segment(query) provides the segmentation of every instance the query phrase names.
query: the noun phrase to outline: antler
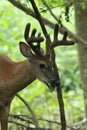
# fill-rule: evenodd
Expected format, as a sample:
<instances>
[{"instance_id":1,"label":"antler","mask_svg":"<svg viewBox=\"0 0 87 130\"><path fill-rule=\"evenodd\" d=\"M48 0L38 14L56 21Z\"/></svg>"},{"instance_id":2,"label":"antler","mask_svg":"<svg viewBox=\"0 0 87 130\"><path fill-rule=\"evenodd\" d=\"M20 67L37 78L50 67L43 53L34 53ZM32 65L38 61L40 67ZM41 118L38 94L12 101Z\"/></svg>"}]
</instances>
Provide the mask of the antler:
<instances>
[{"instance_id":1,"label":"antler","mask_svg":"<svg viewBox=\"0 0 87 130\"><path fill-rule=\"evenodd\" d=\"M63 38L62 40L58 40L58 36L59 26L58 24L55 24L54 33L54 39L52 45L51 43L51 48L53 48L57 46L68 45L73 45L75 43L72 41L68 41L67 38L67 34L68 36L67 32L64 33Z\"/></svg>"},{"instance_id":2,"label":"antler","mask_svg":"<svg viewBox=\"0 0 87 130\"><path fill-rule=\"evenodd\" d=\"M43 55L43 52L41 46L40 48L40 43L44 41L44 39L45 38L41 37L41 33L39 33L37 37L35 35L37 31L35 28L33 29L30 37L29 38L30 27L30 23L28 23L25 28L24 37L26 41L34 52L36 53L34 54L41 56L39 55ZM38 44L36 45L32 44L35 42Z\"/></svg>"}]
</instances>

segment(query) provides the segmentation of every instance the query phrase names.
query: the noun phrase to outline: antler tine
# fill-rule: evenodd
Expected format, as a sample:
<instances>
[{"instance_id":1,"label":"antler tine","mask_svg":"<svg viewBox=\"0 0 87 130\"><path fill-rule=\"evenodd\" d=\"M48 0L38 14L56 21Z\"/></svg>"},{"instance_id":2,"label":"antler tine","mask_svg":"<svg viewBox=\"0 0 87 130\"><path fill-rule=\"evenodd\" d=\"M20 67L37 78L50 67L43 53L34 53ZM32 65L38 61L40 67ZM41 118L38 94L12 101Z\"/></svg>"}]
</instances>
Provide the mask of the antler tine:
<instances>
[{"instance_id":1,"label":"antler tine","mask_svg":"<svg viewBox=\"0 0 87 130\"><path fill-rule=\"evenodd\" d=\"M57 36L58 38L58 33L59 27L56 23L55 25L54 34L54 40L52 44L51 43L51 48L53 48L57 46L64 46L62 45L66 46L69 45L73 45L74 43L72 40L68 41L67 38L68 35L67 32L64 33L63 38L62 40L58 40Z\"/></svg>"},{"instance_id":2,"label":"antler tine","mask_svg":"<svg viewBox=\"0 0 87 130\"><path fill-rule=\"evenodd\" d=\"M59 25L57 24L55 24L54 33L54 42L57 41L58 33L59 29Z\"/></svg>"},{"instance_id":3,"label":"antler tine","mask_svg":"<svg viewBox=\"0 0 87 130\"><path fill-rule=\"evenodd\" d=\"M63 36L63 41L66 41L68 33L66 31Z\"/></svg>"},{"instance_id":4,"label":"antler tine","mask_svg":"<svg viewBox=\"0 0 87 130\"><path fill-rule=\"evenodd\" d=\"M30 27L30 23L28 23L25 28L24 37L27 43L29 37Z\"/></svg>"},{"instance_id":5,"label":"antler tine","mask_svg":"<svg viewBox=\"0 0 87 130\"><path fill-rule=\"evenodd\" d=\"M37 31L35 28L32 30L31 36L32 37L30 37L28 42L33 42L31 43L36 42L38 43L39 41L39 43L43 41L44 39L41 35L39 36L38 34L37 38L35 35Z\"/></svg>"},{"instance_id":6,"label":"antler tine","mask_svg":"<svg viewBox=\"0 0 87 130\"><path fill-rule=\"evenodd\" d=\"M42 42L38 41L36 46L35 46L37 50L39 53L39 54L43 55L44 54L44 50L40 47L40 43ZM41 37L41 33L38 33L38 37Z\"/></svg>"},{"instance_id":7,"label":"antler tine","mask_svg":"<svg viewBox=\"0 0 87 130\"><path fill-rule=\"evenodd\" d=\"M51 42L50 35L48 33L46 36L46 54L47 56L51 56L51 47L50 49Z\"/></svg>"},{"instance_id":8,"label":"antler tine","mask_svg":"<svg viewBox=\"0 0 87 130\"><path fill-rule=\"evenodd\" d=\"M37 30L35 28L32 30L31 37L35 37L35 35Z\"/></svg>"},{"instance_id":9,"label":"antler tine","mask_svg":"<svg viewBox=\"0 0 87 130\"><path fill-rule=\"evenodd\" d=\"M40 41L39 42L38 40L37 45L40 49ZM41 33L38 33L38 37L41 37Z\"/></svg>"},{"instance_id":10,"label":"antler tine","mask_svg":"<svg viewBox=\"0 0 87 130\"><path fill-rule=\"evenodd\" d=\"M35 52L36 55L42 55L42 52L40 46L40 42L44 41L44 40L43 36L42 38L40 34L36 37L35 35L37 31L35 28L32 30L31 35L29 38L30 27L30 23L28 23L25 28L24 37L26 41L34 52ZM37 45L33 45L33 42L37 42ZM39 42L39 46L38 44Z\"/></svg>"}]
</instances>

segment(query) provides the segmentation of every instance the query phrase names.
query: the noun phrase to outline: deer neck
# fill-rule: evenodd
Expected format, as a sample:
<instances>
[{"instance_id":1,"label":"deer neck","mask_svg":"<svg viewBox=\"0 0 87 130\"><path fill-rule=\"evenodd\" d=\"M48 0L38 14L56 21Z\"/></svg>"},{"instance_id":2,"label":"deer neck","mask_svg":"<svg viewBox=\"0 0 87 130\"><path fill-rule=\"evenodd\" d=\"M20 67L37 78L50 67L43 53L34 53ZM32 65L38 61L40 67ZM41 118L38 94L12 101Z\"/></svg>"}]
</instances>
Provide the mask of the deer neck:
<instances>
[{"instance_id":1,"label":"deer neck","mask_svg":"<svg viewBox=\"0 0 87 130\"><path fill-rule=\"evenodd\" d=\"M13 69L13 74L15 78L14 81L16 81L17 90L15 91L19 91L24 88L35 80L36 78L35 74L32 72L32 68L30 67L32 67L29 62L30 61L26 60L25 61L17 63L15 66L14 71Z\"/></svg>"},{"instance_id":2,"label":"deer neck","mask_svg":"<svg viewBox=\"0 0 87 130\"><path fill-rule=\"evenodd\" d=\"M27 60L20 62L16 63L9 61L11 62L6 62L5 65L3 63L3 75L0 75L0 97L4 98L3 97L3 92L4 94L4 96L8 98L8 97L12 97L14 95L18 92L22 90L22 89L26 87L36 79L36 78L35 74L33 74L31 66L28 60ZM1 69L0 71L2 71Z\"/></svg>"}]
</instances>

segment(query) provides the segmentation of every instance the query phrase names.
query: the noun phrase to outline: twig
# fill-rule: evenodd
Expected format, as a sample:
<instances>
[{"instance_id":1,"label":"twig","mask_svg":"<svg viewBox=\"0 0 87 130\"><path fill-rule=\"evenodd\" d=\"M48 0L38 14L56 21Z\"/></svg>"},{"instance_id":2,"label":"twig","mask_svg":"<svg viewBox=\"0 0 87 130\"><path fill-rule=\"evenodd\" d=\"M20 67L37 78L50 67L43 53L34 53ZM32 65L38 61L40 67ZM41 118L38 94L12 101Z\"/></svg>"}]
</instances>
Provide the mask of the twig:
<instances>
[{"instance_id":1,"label":"twig","mask_svg":"<svg viewBox=\"0 0 87 130\"><path fill-rule=\"evenodd\" d=\"M34 124L28 120L29 119L31 119L32 121L33 118L26 115L15 115L11 114L8 116L18 119L22 120L21 119L23 120L21 121L26 121L26 122ZM39 120L47 122L54 124L61 125L61 123L56 121L45 119L41 118L37 118L38 121L41 121ZM70 126L66 125L66 127L71 129L72 130L79 130L76 128L74 128ZM23 119L26 118L29 118L27 119ZM75 126L77 125L72 125ZM24 118L23 118L23 117L24 117Z\"/></svg>"},{"instance_id":2,"label":"twig","mask_svg":"<svg viewBox=\"0 0 87 130\"><path fill-rule=\"evenodd\" d=\"M21 123L17 123L16 121L10 121L10 120L7 122L14 124L18 126L27 127L27 126Z\"/></svg>"},{"instance_id":3,"label":"twig","mask_svg":"<svg viewBox=\"0 0 87 130\"><path fill-rule=\"evenodd\" d=\"M59 122L50 120L40 118L37 120L47 121L45 122L54 123L60 125L62 124L60 123ZM71 129L74 130L78 130L74 128L67 125L66 126L66 127Z\"/></svg>"},{"instance_id":4,"label":"twig","mask_svg":"<svg viewBox=\"0 0 87 130\"><path fill-rule=\"evenodd\" d=\"M57 87L56 92L57 90L57 100L59 104L60 114L61 123L62 127L61 130L66 130L66 120L65 115L64 104L62 95L62 91L61 88L62 90L61 85L58 86L55 87ZM58 73L58 69L56 64L55 61L55 52L53 50L52 54L53 52L52 62L53 60L53 66L55 71L57 75L57 77L59 77Z\"/></svg>"},{"instance_id":5,"label":"twig","mask_svg":"<svg viewBox=\"0 0 87 130\"><path fill-rule=\"evenodd\" d=\"M61 25L60 19L59 21L57 17L56 17L52 11L52 9L50 9L50 8L45 2L45 0L43 3L46 7L47 9L53 17L57 22L57 23Z\"/></svg>"},{"instance_id":6,"label":"twig","mask_svg":"<svg viewBox=\"0 0 87 130\"><path fill-rule=\"evenodd\" d=\"M52 130L54 129L46 128L42 128L38 127L34 128L24 125L20 123L18 123L15 121L8 121L8 122L16 125L19 126L26 128L26 130Z\"/></svg>"},{"instance_id":7,"label":"twig","mask_svg":"<svg viewBox=\"0 0 87 130\"><path fill-rule=\"evenodd\" d=\"M83 125L87 123L87 118L85 118L79 122L75 123L75 126L79 126Z\"/></svg>"},{"instance_id":8,"label":"twig","mask_svg":"<svg viewBox=\"0 0 87 130\"><path fill-rule=\"evenodd\" d=\"M20 115L16 115L10 114L9 117L11 117L15 119L16 119L27 122L28 123L32 124L36 126L33 122L29 120L29 115L28 118L28 119L23 118L23 114L22 116ZM30 118L31 119L33 120L33 118Z\"/></svg>"},{"instance_id":9,"label":"twig","mask_svg":"<svg viewBox=\"0 0 87 130\"><path fill-rule=\"evenodd\" d=\"M57 97L59 105L60 112L60 116L61 120L62 128L61 130L66 130L66 120L65 115L64 104L62 94L61 86L57 86Z\"/></svg>"},{"instance_id":10,"label":"twig","mask_svg":"<svg viewBox=\"0 0 87 130\"><path fill-rule=\"evenodd\" d=\"M36 126L38 126L38 122L36 116L34 112L31 108L29 104L30 103L28 103L18 94L15 95L23 102L30 112L32 114L33 120Z\"/></svg>"},{"instance_id":11,"label":"twig","mask_svg":"<svg viewBox=\"0 0 87 130\"><path fill-rule=\"evenodd\" d=\"M46 6L50 13L57 22L58 23L59 23L61 27L60 30L61 33L67 32L70 38L74 38L73 39L76 43L81 44L83 43L83 47L87 48L87 45L86 40L85 42L82 38L78 37L64 26L60 21L55 15L47 4L44 2L45 7Z\"/></svg>"}]
</instances>

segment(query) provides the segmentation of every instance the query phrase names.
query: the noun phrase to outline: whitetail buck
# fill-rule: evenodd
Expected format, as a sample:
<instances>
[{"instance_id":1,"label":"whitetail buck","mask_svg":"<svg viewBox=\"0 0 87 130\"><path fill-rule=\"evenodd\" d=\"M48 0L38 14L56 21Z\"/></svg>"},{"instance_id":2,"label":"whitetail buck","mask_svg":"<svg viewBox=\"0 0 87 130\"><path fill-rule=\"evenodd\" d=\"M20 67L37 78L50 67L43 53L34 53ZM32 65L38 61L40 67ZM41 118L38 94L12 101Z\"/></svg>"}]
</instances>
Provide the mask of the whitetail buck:
<instances>
[{"instance_id":1,"label":"whitetail buck","mask_svg":"<svg viewBox=\"0 0 87 130\"><path fill-rule=\"evenodd\" d=\"M0 116L1 126L1 130L7 130L8 118L10 106L12 100L16 94L18 92L24 88L35 80L38 79L46 84L50 87L50 86L54 87L55 84L59 84L59 79L57 75L55 73L52 66L48 52L48 48L46 51L46 55L43 54L43 52L40 47L40 41L41 43L44 39L40 36L40 33L36 38L35 35L36 31L37 30L33 29L30 39L28 36L28 35L30 28L30 24L27 24L24 35L26 40L28 44L24 43L25 42L20 42L20 50L23 55L24 56L28 59L27 60L20 62L14 62L9 58L5 55L4 54L0 54ZM37 42L37 46L35 46L34 47L33 42Z\"/></svg>"},{"instance_id":2,"label":"whitetail buck","mask_svg":"<svg viewBox=\"0 0 87 130\"><path fill-rule=\"evenodd\" d=\"M33 30L30 37L28 36L30 29L30 24L26 24L28 25L26 26L24 36L27 43L27 44L23 42L20 42L20 50L23 55L24 56L28 59L27 60L20 62L14 62L4 54L0 54L0 116L1 126L1 130L8 130L8 118L10 106L12 100L16 94L18 92L24 88L35 80L38 79L46 84L50 89L54 89L56 84L58 86L60 83L59 78L54 71L52 63L50 59L50 53L51 48L57 46L58 45L57 43L61 44L62 45L65 41L66 43L66 36L64 35L63 41L58 41L57 39L58 27L57 25L55 26L54 41L51 47L47 45L46 49L46 53L45 56L40 46L40 42L44 41L43 37L40 36L40 33L37 37L35 36L36 30L37 29L33 29ZM38 45L34 45L33 42L36 42L37 44ZM47 39L46 41L48 42ZM68 41L67 42L71 42L69 41Z\"/></svg>"}]
</instances>

